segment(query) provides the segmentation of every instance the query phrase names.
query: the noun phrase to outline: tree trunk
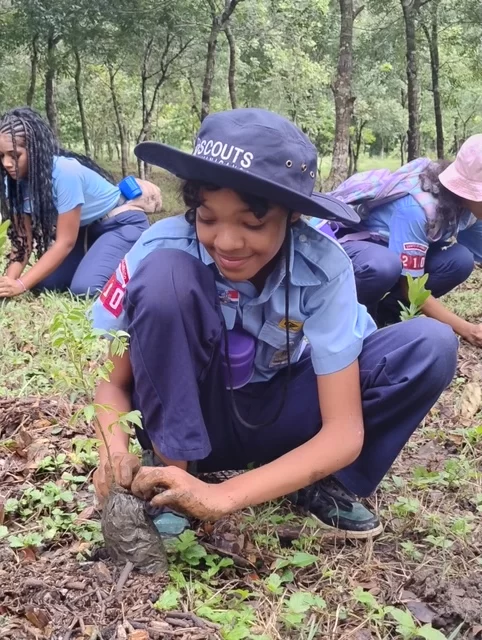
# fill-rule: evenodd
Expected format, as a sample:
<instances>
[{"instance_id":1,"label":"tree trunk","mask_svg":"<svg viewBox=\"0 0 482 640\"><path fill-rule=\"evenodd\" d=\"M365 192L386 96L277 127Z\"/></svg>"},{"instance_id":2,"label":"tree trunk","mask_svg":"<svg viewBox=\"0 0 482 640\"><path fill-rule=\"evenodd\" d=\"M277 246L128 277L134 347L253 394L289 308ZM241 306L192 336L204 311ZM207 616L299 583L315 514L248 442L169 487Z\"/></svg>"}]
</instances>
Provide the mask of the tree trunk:
<instances>
[{"instance_id":1,"label":"tree trunk","mask_svg":"<svg viewBox=\"0 0 482 640\"><path fill-rule=\"evenodd\" d=\"M349 131L353 112L353 107L355 99L352 95L353 53L353 25L355 17L353 0L339 0L340 12L340 30L338 62L336 79L332 87L335 104L335 134L332 159L332 164L325 188L330 191L347 178L349 170L349 149L350 135Z\"/></svg>"},{"instance_id":2,"label":"tree trunk","mask_svg":"<svg viewBox=\"0 0 482 640\"><path fill-rule=\"evenodd\" d=\"M408 146L408 151L407 160L410 161L420 156L420 116L419 93L418 70L418 59L416 43L416 20L419 10L419 0L401 0L405 24L406 44L406 62L407 84L408 118L409 121L407 134Z\"/></svg>"},{"instance_id":3,"label":"tree trunk","mask_svg":"<svg viewBox=\"0 0 482 640\"><path fill-rule=\"evenodd\" d=\"M234 37L230 28L229 24L227 24L224 29L229 47L229 59L228 82L230 100L232 109L237 109L237 101L235 81L236 73L236 47Z\"/></svg>"},{"instance_id":4,"label":"tree trunk","mask_svg":"<svg viewBox=\"0 0 482 640\"><path fill-rule=\"evenodd\" d=\"M211 10L212 23L208 43L206 63L202 90L201 107L201 122L209 114L210 110L211 94L214 77L216 56L217 39L221 31L225 29L237 5L242 0L225 0L225 7L222 13L218 15L214 0L208 0Z\"/></svg>"},{"instance_id":5,"label":"tree trunk","mask_svg":"<svg viewBox=\"0 0 482 640\"><path fill-rule=\"evenodd\" d=\"M423 29L429 46L431 69L431 76L436 132L436 141L437 155L438 159L444 159L444 136L442 110L439 81L439 54L438 31L438 16L439 0L432 0L430 30L427 25L423 25Z\"/></svg>"},{"instance_id":6,"label":"tree trunk","mask_svg":"<svg viewBox=\"0 0 482 640\"><path fill-rule=\"evenodd\" d=\"M48 38L47 49L47 65L45 77L45 105L47 117L49 123L56 136L58 136L58 115L56 101L56 89L55 85L56 73L56 48L58 41L51 32Z\"/></svg>"},{"instance_id":7,"label":"tree trunk","mask_svg":"<svg viewBox=\"0 0 482 640\"><path fill-rule=\"evenodd\" d=\"M356 171L356 169L354 169L355 165L355 159L354 148L352 143L350 140L349 147L349 159L348 172L348 176L349 176L353 175Z\"/></svg>"},{"instance_id":8,"label":"tree trunk","mask_svg":"<svg viewBox=\"0 0 482 640\"><path fill-rule=\"evenodd\" d=\"M356 134L355 145L352 144L353 165L352 170L350 174L358 172L358 164L361 151L362 144L363 138L363 131L367 123L368 122L361 122L359 127L356 128Z\"/></svg>"},{"instance_id":9,"label":"tree trunk","mask_svg":"<svg viewBox=\"0 0 482 640\"><path fill-rule=\"evenodd\" d=\"M81 76L82 72L81 57L76 49L74 53L76 63L75 74L75 88L79 112L85 152L87 156L91 156L91 148L89 139L87 123L85 113L83 97Z\"/></svg>"},{"instance_id":10,"label":"tree trunk","mask_svg":"<svg viewBox=\"0 0 482 640\"><path fill-rule=\"evenodd\" d=\"M32 47L30 61L31 65L30 72L30 80L28 89L26 97L26 102L27 106L31 107L32 106L35 94L37 78L39 56L38 49L38 35L36 34L32 40Z\"/></svg>"},{"instance_id":11,"label":"tree trunk","mask_svg":"<svg viewBox=\"0 0 482 640\"><path fill-rule=\"evenodd\" d=\"M457 154L460 148L459 131L459 118L457 115L454 119L454 124L453 145L452 154L455 155Z\"/></svg>"},{"instance_id":12,"label":"tree trunk","mask_svg":"<svg viewBox=\"0 0 482 640\"><path fill-rule=\"evenodd\" d=\"M213 18L209 37L204 78L202 90L201 107L201 123L210 111L211 91L214 78L215 64L215 56L217 44L217 40L220 30L219 19L217 16Z\"/></svg>"},{"instance_id":13,"label":"tree trunk","mask_svg":"<svg viewBox=\"0 0 482 640\"><path fill-rule=\"evenodd\" d=\"M127 176L129 172L128 161L128 144L127 140L126 129L123 118L122 109L117 97L115 85L115 74L112 68L109 65L109 71L110 89L117 125L119 135L121 158L121 169L123 177Z\"/></svg>"}]
</instances>

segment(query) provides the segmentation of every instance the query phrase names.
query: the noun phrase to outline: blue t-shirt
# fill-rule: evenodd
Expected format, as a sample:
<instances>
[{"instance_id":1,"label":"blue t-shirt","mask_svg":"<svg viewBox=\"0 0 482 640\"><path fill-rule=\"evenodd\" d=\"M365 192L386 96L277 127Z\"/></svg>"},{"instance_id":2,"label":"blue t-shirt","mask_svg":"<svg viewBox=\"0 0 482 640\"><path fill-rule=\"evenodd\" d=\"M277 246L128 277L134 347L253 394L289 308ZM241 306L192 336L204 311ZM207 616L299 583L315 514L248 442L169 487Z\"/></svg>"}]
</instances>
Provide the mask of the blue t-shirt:
<instances>
[{"instance_id":1,"label":"blue t-shirt","mask_svg":"<svg viewBox=\"0 0 482 640\"><path fill-rule=\"evenodd\" d=\"M52 175L53 199L59 215L65 214L81 204L81 219L80 226L85 226L103 217L117 205L120 197L120 191L117 186L113 185L95 171L84 166L74 158L55 156ZM23 213L32 214L28 188L28 183L25 179L22 183L23 199Z\"/></svg>"},{"instance_id":2,"label":"blue t-shirt","mask_svg":"<svg viewBox=\"0 0 482 640\"><path fill-rule=\"evenodd\" d=\"M313 229L300 219L292 228L291 273L289 322L290 329L290 352L292 363L300 358L307 339L311 346L311 354L314 370L317 375L329 374L343 369L356 360L362 349L364 339L377 328L365 307L357 302L355 283L351 261L337 242ZM260 294L250 281L232 282L224 278L202 245L200 249L202 262L214 270L221 307L229 331L237 323L257 340L254 375L250 382L266 382L287 364L285 321L285 269L283 260L269 276ZM198 258L198 246L194 226L188 223L182 215L159 221L146 230L134 246L127 254L93 306L93 323L95 328L106 331L128 330L127 318L122 305L125 290L136 277L136 270L141 261L153 250L165 248L182 250Z\"/></svg>"},{"instance_id":3,"label":"blue t-shirt","mask_svg":"<svg viewBox=\"0 0 482 640\"><path fill-rule=\"evenodd\" d=\"M392 202L373 209L368 218L362 221L360 229L370 231L372 235L387 243L389 248L400 256L402 264L402 275L410 274L414 277L421 277L424 273L426 255L429 247L432 242L428 237L426 229L427 225L427 220L424 210L410 194ZM462 216L455 234L448 231L438 242L448 242L454 234L456 236L461 232L470 228L475 224L475 217L467 210Z\"/></svg>"}]
</instances>

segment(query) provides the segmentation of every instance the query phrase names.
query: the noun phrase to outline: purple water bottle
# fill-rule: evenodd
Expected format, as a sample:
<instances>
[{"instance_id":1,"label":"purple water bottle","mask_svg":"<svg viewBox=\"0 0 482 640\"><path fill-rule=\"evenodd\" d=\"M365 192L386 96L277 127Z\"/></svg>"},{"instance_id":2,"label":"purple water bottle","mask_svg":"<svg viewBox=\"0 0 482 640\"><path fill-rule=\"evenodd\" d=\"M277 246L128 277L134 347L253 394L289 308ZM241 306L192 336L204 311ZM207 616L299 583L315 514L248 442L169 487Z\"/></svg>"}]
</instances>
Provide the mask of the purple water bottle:
<instances>
[{"instance_id":1,"label":"purple water bottle","mask_svg":"<svg viewBox=\"0 0 482 640\"><path fill-rule=\"evenodd\" d=\"M232 330L228 331L228 348L232 379L232 383L233 389L238 389L249 383L254 373L254 362L256 350L256 339L250 334L245 331L239 326L235 326ZM228 366L226 360L226 352L223 341L222 347L223 351L223 367L226 386L228 389L230 385Z\"/></svg>"}]
</instances>

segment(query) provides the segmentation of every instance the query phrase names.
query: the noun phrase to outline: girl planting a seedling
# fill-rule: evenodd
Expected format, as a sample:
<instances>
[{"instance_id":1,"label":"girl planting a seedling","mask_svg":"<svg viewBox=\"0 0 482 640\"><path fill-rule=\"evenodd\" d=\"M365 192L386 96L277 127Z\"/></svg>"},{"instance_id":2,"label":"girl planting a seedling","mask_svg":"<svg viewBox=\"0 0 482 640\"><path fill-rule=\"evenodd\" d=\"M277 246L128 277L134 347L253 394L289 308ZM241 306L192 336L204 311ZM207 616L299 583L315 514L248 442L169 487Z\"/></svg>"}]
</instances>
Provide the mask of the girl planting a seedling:
<instances>
[{"instance_id":1,"label":"girl planting a seedling","mask_svg":"<svg viewBox=\"0 0 482 640\"><path fill-rule=\"evenodd\" d=\"M96 293L102 289L122 258L149 225L145 211L146 205L160 205L160 193L156 186L143 182L143 187L149 197L141 197L129 203L109 174L88 157L61 149L51 127L31 108L16 108L4 114L0 119L0 202L3 217L11 220L10 233L12 248L5 276L0 278L0 297L14 297L30 289L47 290L70 290L76 294ZM24 273L31 254L35 250L39 261Z\"/></svg>"},{"instance_id":2,"label":"girl planting a seedling","mask_svg":"<svg viewBox=\"0 0 482 640\"><path fill-rule=\"evenodd\" d=\"M381 324L397 321L400 310L398 301L407 301L407 275L418 277L428 273L427 288L432 294L422 307L423 314L448 324L459 335L476 346L482 346L482 325L470 323L448 310L438 298L452 290L468 278L474 267L474 261L482 262L482 135L474 135L463 144L454 162L433 162L425 158L417 159L391 174L388 170L376 170L354 175L336 189L332 194L355 207L363 220L355 231L344 229L338 234L345 249L353 262L359 300L365 304L375 306L386 293L391 292L378 306L377 317Z\"/></svg>"},{"instance_id":3,"label":"girl planting a seedling","mask_svg":"<svg viewBox=\"0 0 482 640\"><path fill-rule=\"evenodd\" d=\"M138 144L135 152L141 160L160 166L184 180L182 190L188 213L155 223L128 253L94 305L94 326L105 331L124 329L130 334L130 350L122 357L111 356L114 364L110 378L98 387L99 420L113 460L113 475L102 447L94 482L99 498L106 498L113 480L159 509L167 508L201 519L214 520L242 508L285 496L327 526L341 530L347 535L361 539L381 532L380 520L355 497L371 495L409 438L451 380L456 366L457 341L449 326L425 317L377 331L365 307L357 303L352 265L341 247L332 239L315 231L300 218L304 214L346 223L357 221L353 209L326 195L312 200L317 158L315 148L298 128L279 115L258 109L241 109L209 115L203 122L192 155L156 142ZM129 451L128 437L121 428L110 428L116 414L133 408L142 411L144 429L136 434L148 458L158 466L143 466ZM214 486L203 482L194 472L252 469ZM154 520L162 531L162 515Z\"/></svg>"}]
</instances>

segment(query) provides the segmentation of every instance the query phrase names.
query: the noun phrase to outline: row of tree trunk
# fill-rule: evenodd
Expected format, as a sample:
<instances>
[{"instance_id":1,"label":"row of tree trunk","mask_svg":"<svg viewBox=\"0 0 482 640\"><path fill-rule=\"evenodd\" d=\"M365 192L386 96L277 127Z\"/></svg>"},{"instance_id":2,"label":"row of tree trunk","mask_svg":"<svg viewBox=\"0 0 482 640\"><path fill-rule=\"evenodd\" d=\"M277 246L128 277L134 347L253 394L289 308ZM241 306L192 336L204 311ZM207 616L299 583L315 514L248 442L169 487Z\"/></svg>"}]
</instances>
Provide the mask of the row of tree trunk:
<instances>
[{"instance_id":1,"label":"row of tree trunk","mask_svg":"<svg viewBox=\"0 0 482 640\"><path fill-rule=\"evenodd\" d=\"M401 102L406 103L408 113L408 125L407 136L401 140L401 160L403 165L405 142L407 147L407 162L420 156L420 91L418 71L417 26L420 19L420 10L423 5L430 3L430 24L422 23L422 28L429 46L436 138L437 155L439 159L444 158L444 135L439 80L439 47L438 43L439 23L439 0L400 0L404 19L406 44L406 64L407 90ZM352 91L353 59L353 33L354 21L364 7L354 8L354 0L339 0L340 14L340 35L337 74L332 88L334 96L336 121L331 171L324 186L325 190L331 190L346 179L356 169L361 143L362 123L358 128L354 145L350 139L350 127L352 123L353 107L355 100Z\"/></svg>"},{"instance_id":2,"label":"row of tree trunk","mask_svg":"<svg viewBox=\"0 0 482 640\"><path fill-rule=\"evenodd\" d=\"M356 129L355 141L350 139L350 128L352 123L355 98L352 89L353 67L353 35L354 23L364 6L355 7L355 0L339 0L340 18L340 30L337 72L332 86L335 108L335 131L331 171L324 186L325 190L331 190L343 181L356 170L362 143L362 134L365 123L360 123ZM439 81L438 13L440 0L400 0L405 24L407 89L405 99L408 112L408 135L401 140L401 160L404 161L404 148L406 143L408 162L420 155L420 111L417 40L416 33L422 4L431 3L429 24L422 22L422 28L427 40L430 55L432 86L438 157L444 158L444 136ZM200 110L196 109L201 121L209 114L215 69L217 44L221 32L225 34L229 48L228 88L232 109L237 107L235 76L236 72L236 45L230 26L230 18L241 0L224 0L224 8L220 13L214 0L208 0L211 12L211 27L207 45L207 51ZM156 72L152 73L150 65L154 39L147 41L144 49L141 73L142 125L136 142L148 139L159 92L171 73L172 67L190 44L188 40L173 50L173 43L168 37ZM55 81L57 73L56 50L60 38L51 33L48 38L46 47L45 108L48 120L54 131L58 134L58 117L55 93ZM120 144L121 166L123 175L127 175L129 168L129 149L127 129L116 87L116 70L109 64L109 84ZM75 60L74 82L86 155L92 155L85 113L82 86L82 61L78 50L74 48L72 53ZM26 99L28 105L32 104L36 89L39 61L39 48L38 35L31 42L31 74ZM141 177L145 177L146 166L139 164L138 170ZM154 84L149 84L149 80L154 77Z\"/></svg>"},{"instance_id":3,"label":"row of tree trunk","mask_svg":"<svg viewBox=\"0 0 482 640\"><path fill-rule=\"evenodd\" d=\"M149 39L144 46L141 76L142 125L136 143L149 139L152 121L160 90L170 76L175 64L191 43L190 39L175 46L174 39L168 36L155 72L152 68L154 38ZM219 13L214 0L208 0L211 12L212 23L208 42L200 110L196 109L201 121L210 113L212 87L215 73L216 51L219 35L224 33L228 43L229 53L228 86L231 108L237 108L235 75L237 54L235 39L230 27L229 21L237 5L243 0L224 0L224 9ZM58 136L58 116L56 96L57 57L56 50L61 38L51 33L48 37L46 44L45 67L45 109L48 121L54 131ZM128 131L116 85L117 70L110 63L108 67L110 92L120 144L121 171L124 176L129 173L129 152ZM82 60L78 49L73 48L72 55L75 61L74 82L85 152L89 157L92 151L85 112L82 83ZM30 79L25 102L31 107L35 96L40 58L39 47L39 36L35 35L31 43L30 70ZM146 177L146 166L139 162L138 170L140 177Z\"/></svg>"}]
</instances>

